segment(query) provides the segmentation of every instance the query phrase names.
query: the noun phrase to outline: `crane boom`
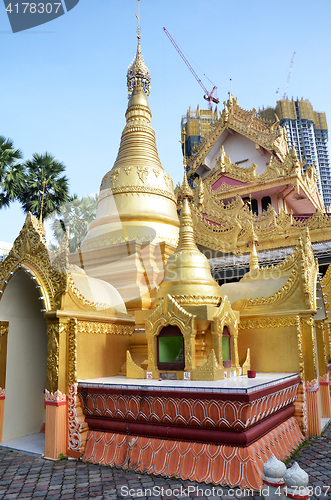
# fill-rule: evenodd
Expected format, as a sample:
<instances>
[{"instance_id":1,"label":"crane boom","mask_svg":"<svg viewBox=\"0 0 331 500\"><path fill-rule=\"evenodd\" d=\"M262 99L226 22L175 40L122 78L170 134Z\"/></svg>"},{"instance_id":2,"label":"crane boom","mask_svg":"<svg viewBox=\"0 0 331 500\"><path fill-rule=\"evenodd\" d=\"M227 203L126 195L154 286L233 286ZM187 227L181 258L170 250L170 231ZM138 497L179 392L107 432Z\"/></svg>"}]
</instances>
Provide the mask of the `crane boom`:
<instances>
[{"instance_id":1,"label":"crane boom","mask_svg":"<svg viewBox=\"0 0 331 500\"><path fill-rule=\"evenodd\" d=\"M185 63L186 65L205 93L204 97L209 103L212 101L217 104L219 103L219 99L213 97L213 94L217 88L218 87L214 86L211 92L209 92L195 71L186 58L177 44L168 31L164 26L163 30Z\"/></svg>"},{"instance_id":2,"label":"crane boom","mask_svg":"<svg viewBox=\"0 0 331 500\"><path fill-rule=\"evenodd\" d=\"M283 98L284 100L286 97L288 88L291 75L294 58L296 53L294 50L294 53L293 53L290 65L290 67L287 79L286 86Z\"/></svg>"}]
</instances>

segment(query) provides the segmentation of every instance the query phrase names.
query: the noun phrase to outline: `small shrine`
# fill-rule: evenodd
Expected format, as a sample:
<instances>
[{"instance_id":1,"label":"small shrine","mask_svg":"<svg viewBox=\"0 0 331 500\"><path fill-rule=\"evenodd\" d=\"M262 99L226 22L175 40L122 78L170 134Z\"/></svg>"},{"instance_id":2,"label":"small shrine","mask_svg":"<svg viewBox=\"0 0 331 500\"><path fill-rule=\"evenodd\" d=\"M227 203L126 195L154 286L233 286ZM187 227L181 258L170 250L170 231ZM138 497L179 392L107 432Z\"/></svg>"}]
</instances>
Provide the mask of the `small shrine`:
<instances>
[{"instance_id":1,"label":"small shrine","mask_svg":"<svg viewBox=\"0 0 331 500\"><path fill-rule=\"evenodd\" d=\"M140 311L137 315L139 323L144 321L148 348L148 355L146 372L149 379L172 374L176 379L197 380L216 380L239 375L243 372L239 365L238 350L238 332L239 314L233 311L227 298L222 296L220 287L211 275L208 259L201 253L195 244L190 207L192 196L185 173L182 191L179 238L177 248L167 261L164 279L157 291L154 311ZM128 365L127 378L146 377L145 371L138 367L134 368L132 362Z\"/></svg>"}]
</instances>

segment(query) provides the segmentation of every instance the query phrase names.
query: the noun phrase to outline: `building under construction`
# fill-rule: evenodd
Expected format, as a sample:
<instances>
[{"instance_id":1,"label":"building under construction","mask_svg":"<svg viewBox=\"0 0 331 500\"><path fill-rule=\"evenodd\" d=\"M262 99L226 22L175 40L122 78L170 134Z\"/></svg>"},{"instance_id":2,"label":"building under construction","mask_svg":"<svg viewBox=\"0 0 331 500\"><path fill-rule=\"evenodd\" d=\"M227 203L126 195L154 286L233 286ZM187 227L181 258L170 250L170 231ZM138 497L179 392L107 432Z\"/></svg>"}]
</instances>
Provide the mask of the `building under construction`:
<instances>
[{"instance_id":1,"label":"building under construction","mask_svg":"<svg viewBox=\"0 0 331 500\"><path fill-rule=\"evenodd\" d=\"M290 148L294 146L298 157L300 161L304 161L306 165L314 165L318 175L318 186L320 194L324 202L325 207L329 207L331 203L331 171L328 148L328 130L325 112L315 112L309 100L300 99L280 99L277 103L275 108L271 107L264 109L258 114L263 118L274 122L276 113L281 125L286 127L287 141Z\"/></svg>"}]
</instances>

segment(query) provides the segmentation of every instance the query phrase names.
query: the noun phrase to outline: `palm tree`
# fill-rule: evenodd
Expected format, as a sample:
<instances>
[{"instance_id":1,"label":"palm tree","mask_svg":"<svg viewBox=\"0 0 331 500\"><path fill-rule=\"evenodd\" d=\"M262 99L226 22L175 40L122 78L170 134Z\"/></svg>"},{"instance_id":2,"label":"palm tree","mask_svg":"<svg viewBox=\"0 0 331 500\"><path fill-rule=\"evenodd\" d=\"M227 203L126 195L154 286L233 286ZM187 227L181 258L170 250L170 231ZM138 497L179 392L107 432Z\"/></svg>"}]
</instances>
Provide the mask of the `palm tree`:
<instances>
[{"instance_id":1,"label":"palm tree","mask_svg":"<svg viewBox=\"0 0 331 500\"><path fill-rule=\"evenodd\" d=\"M14 149L13 141L2 136L0 136L0 208L9 206L10 202L14 200L24 188L25 180L25 167L16 161L22 159L22 152L18 149Z\"/></svg>"},{"instance_id":2,"label":"palm tree","mask_svg":"<svg viewBox=\"0 0 331 500\"><path fill-rule=\"evenodd\" d=\"M35 153L32 160L28 160L24 165L26 169L26 176L24 189L18 194L17 199L21 202L24 213L32 212L38 218L42 213L42 217L46 217L51 213L59 210L62 205L69 200L69 191L68 180L66 176L62 175L65 171L65 167L62 163L55 160L55 158L46 152L43 156Z\"/></svg>"},{"instance_id":3,"label":"palm tree","mask_svg":"<svg viewBox=\"0 0 331 500\"><path fill-rule=\"evenodd\" d=\"M74 195L69 203L64 204L60 210L60 215L56 214L52 217L55 219L52 225L53 234L58 245L60 244L66 232L66 229L69 228L69 251L74 253L81 244L87 233L87 229L90 222L94 220L96 214L98 195L87 196L80 199L75 195ZM53 249L57 248L55 245Z\"/></svg>"}]
</instances>

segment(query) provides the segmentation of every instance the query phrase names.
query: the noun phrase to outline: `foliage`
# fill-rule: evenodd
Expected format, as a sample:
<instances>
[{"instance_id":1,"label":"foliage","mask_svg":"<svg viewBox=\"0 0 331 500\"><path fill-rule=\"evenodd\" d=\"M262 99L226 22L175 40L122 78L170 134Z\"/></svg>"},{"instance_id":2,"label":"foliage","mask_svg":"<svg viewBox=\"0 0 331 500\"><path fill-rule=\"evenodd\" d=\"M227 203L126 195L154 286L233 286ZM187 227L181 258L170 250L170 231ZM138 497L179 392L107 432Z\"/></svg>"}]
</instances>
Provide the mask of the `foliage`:
<instances>
[{"instance_id":1,"label":"foliage","mask_svg":"<svg viewBox=\"0 0 331 500\"><path fill-rule=\"evenodd\" d=\"M56 161L55 158L47 153L40 155L35 153L32 160L28 160L24 165L26 172L26 176L24 189L20 191L16 197L21 202L24 213L32 212L36 217L40 217L41 208L43 202L43 218L55 211L59 210L61 205L69 200L69 190L67 177L63 174L65 170L63 163Z\"/></svg>"},{"instance_id":2,"label":"foliage","mask_svg":"<svg viewBox=\"0 0 331 500\"><path fill-rule=\"evenodd\" d=\"M9 206L10 202L14 200L20 192L24 189L25 181L25 167L16 161L22 159L22 152L18 149L14 149L13 141L2 136L0 136L0 208Z\"/></svg>"},{"instance_id":3,"label":"foliage","mask_svg":"<svg viewBox=\"0 0 331 500\"><path fill-rule=\"evenodd\" d=\"M69 251L74 253L81 244L87 233L88 224L95 219L96 214L98 195L84 197L80 199L75 195L70 202L63 205L60 210L60 214L53 214L53 219L52 228L55 239L58 245L60 244L68 228L69 228Z\"/></svg>"}]
</instances>

